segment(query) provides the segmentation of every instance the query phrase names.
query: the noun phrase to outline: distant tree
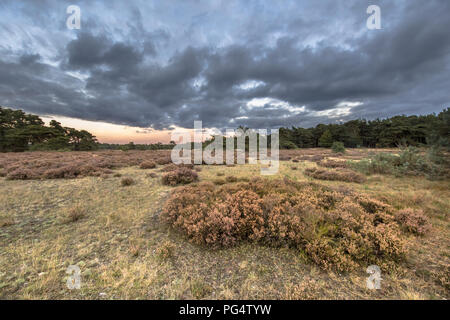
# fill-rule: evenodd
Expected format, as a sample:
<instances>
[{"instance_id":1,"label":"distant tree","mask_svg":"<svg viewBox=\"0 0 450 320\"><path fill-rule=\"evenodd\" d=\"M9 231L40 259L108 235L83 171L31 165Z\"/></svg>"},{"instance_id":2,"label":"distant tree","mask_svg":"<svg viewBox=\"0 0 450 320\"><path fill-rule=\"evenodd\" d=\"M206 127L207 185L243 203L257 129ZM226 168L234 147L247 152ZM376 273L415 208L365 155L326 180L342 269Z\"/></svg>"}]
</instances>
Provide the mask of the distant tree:
<instances>
[{"instance_id":1,"label":"distant tree","mask_svg":"<svg viewBox=\"0 0 450 320\"><path fill-rule=\"evenodd\" d=\"M319 140L318 146L319 145L320 147L324 147L328 148L331 147L331 146L333 142L333 138L331 133L330 130L326 130L322 135Z\"/></svg>"}]
</instances>

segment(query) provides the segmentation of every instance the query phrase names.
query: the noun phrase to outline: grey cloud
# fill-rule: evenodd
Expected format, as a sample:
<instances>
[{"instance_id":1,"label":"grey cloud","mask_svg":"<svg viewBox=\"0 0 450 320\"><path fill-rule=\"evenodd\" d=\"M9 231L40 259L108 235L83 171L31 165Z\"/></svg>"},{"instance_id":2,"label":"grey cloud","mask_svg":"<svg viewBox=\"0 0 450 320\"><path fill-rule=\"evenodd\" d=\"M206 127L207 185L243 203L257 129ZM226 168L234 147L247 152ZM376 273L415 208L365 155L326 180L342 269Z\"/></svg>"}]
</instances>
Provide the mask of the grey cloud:
<instances>
[{"instance_id":1,"label":"grey cloud","mask_svg":"<svg viewBox=\"0 0 450 320\"><path fill-rule=\"evenodd\" d=\"M271 8L269 4L252 8L246 16L245 11L234 11L233 6L224 6L223 11L232 13L230 20L246 17L241 24L226 26L222 19L217 19L217 25L211 24L214 18L220 18L220 10L212 6L192 13L192 21L185 26L184 33L177 34L183 25L177 21L160 22L154 29L148 30L148 11L132 6L128 15L133 18L126 23L127 30L114 31L92 16L88 16L91 26L57 48L59 65L48 65L37 51L24 47L20 56L14 58L14 53L8 53L8 61L0 58L0 84L1 104L41 114L61 115L120 124L160 129L172 126L193 127L193 120L203 120L204 127L224 127L242 125L258 128L298 125L306 126L361 117L371 118L391 116L400 113L427 113L440 110L450 102L447 92L450 85L450 19L450 3L445 1L399 1L395 3L380 1L383 11L383 30L365 30L365 3L348 1L342 7L331 0L318 4L293 3ZM334 117L327 116L325 111L334 109L342 101L359 101L364 103ZM246 106L251 99L267 97L278 100L292 108L284 108L275 103L253 108ZM249 80L260 84L254 88L240 89ZM228 32L232 33L228 42L214 43L211 39L227 38ZM279 19L270 14L270 9L280 12ZM81 80L72 75L78 72L87 78ZM244 8L252 5L246 2L238 2ZM336 16L325 16L335 11ZM336 28L341 21L343 29ZM227 29L221 35L221 27ZM306 109L300 112L298 106Z\"/></svg>"}]
</instances>

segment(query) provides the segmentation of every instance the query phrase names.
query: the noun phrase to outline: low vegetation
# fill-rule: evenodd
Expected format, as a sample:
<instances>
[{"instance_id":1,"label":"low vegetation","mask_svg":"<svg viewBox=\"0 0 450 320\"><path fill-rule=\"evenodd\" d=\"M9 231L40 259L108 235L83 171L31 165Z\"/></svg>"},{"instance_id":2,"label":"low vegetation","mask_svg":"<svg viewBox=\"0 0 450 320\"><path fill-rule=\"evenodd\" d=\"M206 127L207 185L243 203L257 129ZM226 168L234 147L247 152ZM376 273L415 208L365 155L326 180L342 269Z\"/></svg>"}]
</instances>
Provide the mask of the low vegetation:
<instances>
[{"instance_id":1,"label":"low vegetation","mask_svg":"<svg viewBox=\"0 0 450 320\"><path fill-rule=\"evenodd\" d=\"M259 178L248 183L217 188L209 182L176 190L169 199L162 212L162 219L174 228L183 232L191 242L216 248L233 246L245 241L249 241L276 246L288 246L296 249L322 268L327 270L350 271L367 264L377 264L388 269L405 257L406 249L399 228L394 218L392 208L388 205L358 194L346 195L318 185L293 182L289 180L264 181Z\"/></svg>"},{"instance_id":2,"label":"low vegetation","mask_svg":"<svg viewBox=\"0 0 450 320\"><path fill-rule=\"evenodd\" d=\"M375 154L368 159L360 160L362 161L351 163L354 168L368 175L375 174L391 174L397 176L425 176L430 179L444 179L450 176L450 161L448 152L440 148L432 148L425 152L414 147L406 147L399 154L383 153L379 153Z\"/></svg>"},{"instance_id":3,"label":"low vegetation","mask_svg":"<svg viewBox=\"0 0 450 320\"><path fill-rule=\"evenodd\" d=\"M341 181L350 182L361 183L366 181L366 177L359 173L349 169L341 168L332 169L316 168L305 168L305 174L316 179L324 180Z\"/></svg>"},{"instance_id":4,"label":"low vegetation","mask_svg":"<svg viewBox=\"0 0 450 320\"><path fill-rule=\"evenodd\" d=\"M373 158L378 154L400 157L402 149L347 149L345 154L335 153L329 148L280 150L282 160L277 175L259 178L261 166L256 164L221 166L217 165L169 166L170 151L33 152L0 154L0 197L0 298L7 299L327 299L449 299L450 277L450 247L448 215L450 211L450 187L448 178L428 180L421 174L372 173L364 183L316 179L304 174L310 168L336 171L354 169L354 164ZM49 179L42 174L46 170L73 166L78 170L87 164L102 172L99 177L86 173ZM189 169L196 173L198 180L185 185L163 185L163 174ZM371 264L378 264L382 269L381 290L367 290L365 269ZM68 265L78 265L81 270L82 285L80 290L68 290L65 284ZM17 169L28 170L27 180L7 179L7 175ZM139 166L146 161L153 161L157 167L143 170ZM135 184L120 188L122 178L131 178ZM433 154L418 148L418 156L433 158ZM432 162L445 169L445 158Z\"/></svg>"},{"instance_id":5,"label":"low vegetation","mask_svg":"<svg viewBox=\"0 0 450 320\"><path fill-rule=\"evenodd\" d=\"M197 172L188 168L184 167L180 167L175 170L172 170L163 174L161 180L162 180L162 184L171 186L175 186L179 184L188 184L198 180L198 176Z\"/></svg>"},{"instance_id":6,"label":"low vegetation","mask_svg":"<svg viewBox=\"0 0 450 320\"><path fill-rule=\"evenodd\" d=\"M422 235L422 236L426 234L430 231L431 227L428 217L425 216L423 210L417 209L406 208L406 209L401 210L396 214L396 219L403 228L407 231L418 235Z\"/></svg>"}]
</instances>

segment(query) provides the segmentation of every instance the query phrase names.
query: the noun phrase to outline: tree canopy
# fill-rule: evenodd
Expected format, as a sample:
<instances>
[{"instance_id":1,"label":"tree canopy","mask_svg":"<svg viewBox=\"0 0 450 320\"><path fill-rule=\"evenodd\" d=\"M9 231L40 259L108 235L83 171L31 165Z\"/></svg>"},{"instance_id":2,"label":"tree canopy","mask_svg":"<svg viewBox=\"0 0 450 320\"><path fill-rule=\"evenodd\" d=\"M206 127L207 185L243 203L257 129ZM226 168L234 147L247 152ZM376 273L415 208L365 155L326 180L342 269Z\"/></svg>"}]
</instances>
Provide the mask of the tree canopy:
<instances>
[{"instance_id":1,"label":"tree canopy","mask_svg":"<svg viewBox=\"0 0 450 320\"><path fill-rule=\"evenodd\" d=\"M0 107L0 152L6 152L10 151L15 152L39 150L64 150L83 151L94 150L98 148L97 138L87 131L66 127L62 127L59 122L52 120L48 127L37 115L27 114L21 110L14 110Z\"/></svg>"}]
</instances>

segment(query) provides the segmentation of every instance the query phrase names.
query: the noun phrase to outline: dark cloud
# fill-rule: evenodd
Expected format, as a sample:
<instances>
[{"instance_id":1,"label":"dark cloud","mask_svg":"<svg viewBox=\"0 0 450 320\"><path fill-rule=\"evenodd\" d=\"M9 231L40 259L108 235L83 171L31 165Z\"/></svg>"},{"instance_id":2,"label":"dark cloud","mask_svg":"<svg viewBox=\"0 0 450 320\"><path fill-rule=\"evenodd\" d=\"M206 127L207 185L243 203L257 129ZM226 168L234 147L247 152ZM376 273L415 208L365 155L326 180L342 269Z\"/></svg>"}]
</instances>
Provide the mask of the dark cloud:
<instances>
[{"instance_id":1,"label":"dark cloud","mask_svg":"<svg viewBox=\"0 0 450 320\"><path fill-rule=\"evenodd\" d=\"M449 104L450 68L450 3L446 1L418 1L379 2L382 9L382 30L366 30L365 25L367 4L360 1L348 1L342 5L327 1L307 5L287 2L251 6L246 2L239 2L240 9L224 4L218 8L206 3L191 4L192 10L178 19L161 22L150 28L147 10L133 6L127 9L127 20L121 16L121 7L115 8L115 16L106 15L96 20L93 15L86 18L89 26L68 39L65 33L60 36L61 42L53 47L58 53L52 57L39 43L51 44L57 41L27 40L27 46L17 47L0 41L0 68L0 88L1 104L41 114L60 115L158 129L172 126L193 127L193 120L202 120L205 127L231 127L242 125L258 128L299 125L306 126L361 117L369 118L384 117L396 114L428 113L441 110ZM42 39L47 29L42 24L32 39ZM37 22L42 22L47 14L38 14ZM2 32L10 34L16 29L9 27ZM170 14L162 9L156 6L154 11ZM189 22L182 19L190 14L192 18ZM177 11L190 10L180 5ZM229 22L223 19L229 13ZM24 14L33 15L28 9Z\"/></svg>"}]
</instances>

